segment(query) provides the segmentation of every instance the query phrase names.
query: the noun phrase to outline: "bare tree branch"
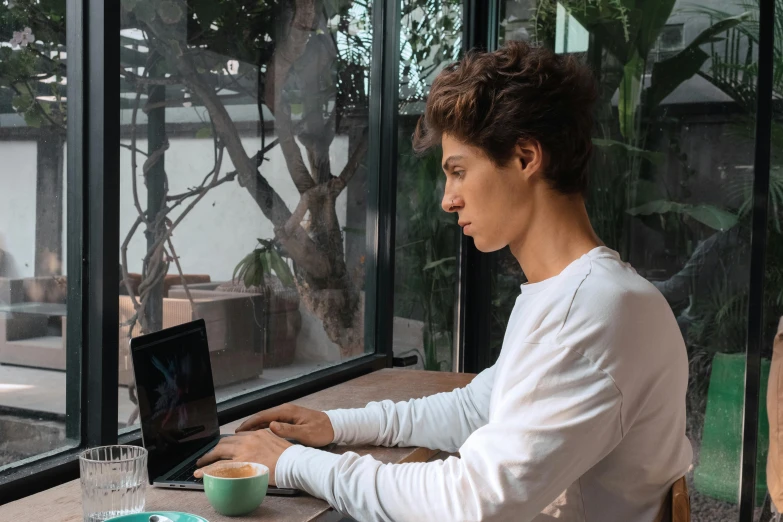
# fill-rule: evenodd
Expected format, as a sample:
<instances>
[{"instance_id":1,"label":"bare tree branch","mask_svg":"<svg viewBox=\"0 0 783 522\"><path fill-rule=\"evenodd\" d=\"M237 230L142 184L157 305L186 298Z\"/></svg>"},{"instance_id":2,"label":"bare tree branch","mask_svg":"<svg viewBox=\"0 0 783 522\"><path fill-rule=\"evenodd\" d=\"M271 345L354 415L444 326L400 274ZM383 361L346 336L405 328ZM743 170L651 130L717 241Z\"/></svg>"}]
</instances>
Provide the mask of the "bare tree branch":
<instances>
[{"instance_id":1,"label":"bare tree branch","mask_svg":"<svg viewBox=\"0 0 783 522\"><path fill-rule=\"evenodd\" d=\"M145 179L153 165L158 162L168 149L170 145L168 140L163 143L161 147L149 154L142 167L142 173Z\"/></svg>"},{"instance_id":2,"label":"bare tree branch","mask_svg":"<svg viewBox=\"0 0 783 522\"><path fill-rule=\"evenodd\" d=\"M248 156L241 141L237 129L217 95L199 76L193 65L184 59L177 60L185 83L202 101L209 112L218 135L226 148L239 176L239 183L248 190L266 216L277 230L281 229L291 216L291 212L278 194L258 171L256 158ZM326 263L321 262L322 257L319 253L318 247L301 226L291 234L286 234L278 238L284 243L287 250L293 256L297 256L296 262L315 277L326 277L329 269Z\"/></svg>"},{"instance_id":3,"label":"bare tree branch","mask_svg":"<svg viewBox=\"0 0 783 522\"><path fill-rule=\"evenodd\" d=\"M146 217L141 207L138 194L137 181L137 164L135 151L137 151L137 117L141 94L141 84L137 84L135 102L133 106L131 124L131 164L132 170L131 174L132 178L132 190L135 207L140 218L147 224ZM145 66L145 71L148 69Z\"/></svg>"},{"instance_id":4,"label":"bare tree branch","mask_svg":"<svg viewBox=\"0 0 783 522\"><path fill-rule=\"evenodd\" d=\"M328 193L328 184L320 184L313 187L303 194L295 210L283 227L283 231L288 235L294 234L295 229L302 221L313 200L322 197Z\"/></svg>"},{"instance_id":5,"label":"bare tree branch","mask_svg":"<svg viewBox=\"0 0 783 522\"><path fill-rule=\"evenodd\" d=\"M348 184L360 165L362 160L365 158L368 148L368 139L366 131L362 136L361 142L358 145L354 151L337 179L341 180L342 184L341 191Z\"/></svg>"},{"instance_id":6,"label":"bare tree branch","mask_svg":"<svg viewBox=\"0 0 783 522\"><path fill-rule=\"evenodd\" d=\"M283 88L291 68L298 58L303 54L315 22L316 14L313 0L296 0L294 17L289 28L288 38L276 47L271 61L267 69L265 102L275 116L275 126L291 178L301 195L315 185L315 181L305 165L301 152L294 138L289 105L285 103L282 94Z\"/></svg>"},{"instance_id":7,"label":"bare tree branch","mask_svg":"<svg viewBox=\"0 0 783 522\"><path fill-rule=\"evenodd\" d=\"M120 143L120 147L123 148L130 150L128 151L139 153L145 156L148 156L148 153L144 151L139 149L135 149L131 146L126 144Z\"/></svg>"},{"instance_id":8,"label":"bare tree branch","mask_svg":"<svg viewBox=\"0 0 783 522\"><path fill-rule=\"evenodd\" d=\"M193 304L193 299L189 289L188 284L185 277L177 255L175 251L174 246L170 238L167 240L172 258L178 270L183 287L187 297L190 303Z\"/></svg>"},{"instance_id":9,"label":"bare tree branch","mask_svg":"<svg viewBox=\"0 0 783 522\"><path fill-rule=\"evenodd\" d=\"M121 267L123 278L123 282L132 301L135 310L138 310L139 304L131 287L130 277L128 271L127 252L129 244L136 231L143 221L143 214L140 213L126 237L121 247L121 254L122 258Z\"/></svg>"},{"instance_id":10,"label":"bare tree branch","mask_svg":"<svg viewBox=\"0 0 783 522\"><path fill-rule=\"evenodd\" d=\"M183 201L188 198L200 195L202 193L210 190L225 183L233 181L236 176L236 172L232 172L227 174L222 178L213 183L208 186L204 186L193 189L190 191L175 196L171 196L166 199L171 200L176 200L176 204L172 206L170 210L172 210Z\"/></svg>"}]
</instances>

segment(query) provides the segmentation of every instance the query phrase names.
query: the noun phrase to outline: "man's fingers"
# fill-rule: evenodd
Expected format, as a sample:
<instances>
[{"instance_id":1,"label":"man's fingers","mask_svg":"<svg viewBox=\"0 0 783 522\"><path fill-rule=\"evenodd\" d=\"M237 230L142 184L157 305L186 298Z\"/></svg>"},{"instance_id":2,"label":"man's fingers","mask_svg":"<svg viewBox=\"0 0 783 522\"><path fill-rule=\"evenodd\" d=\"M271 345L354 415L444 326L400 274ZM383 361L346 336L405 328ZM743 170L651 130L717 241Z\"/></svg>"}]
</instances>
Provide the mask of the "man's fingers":
<instances>
[{"instance_id":1,"label":"man's fingers","mask_svg":"<svg viewBox=\"0 0 783 522\"><path fill-rule=\"evenodd\" d=\"M274 434L281 438L292 438L298 440L303 431L303 427L297 425L275 421L270 424L270 431Z\"/></svg>"},{"instance_id":2,"label":"man's fingers","mask_svg":"<svg viewBox=\"0 0 783 522\"><path fill-rule=\"evenodd\" d=\"M202 468L220 460L231 460L234 456L233 442L228 442L232 439L223 439L215 448L200 458L196 463L199 468Z\"/></svg>"},{"instance_id":3,"label":"man's fingers","mask_svg":"<svg viewBox=\"0 0 783 522\"><path fill-rule=\"evenodd\" d=\"M257 413L249 418L236 429L236 433L257 430L269 428L271 422L277 421L289 423L294 421L293 414L294 408L290 405L286 404Z\"/></svg>"},{"instance_id":4,"label":"man's fingers","mask_svg":"<svg viewBox=\"0 0 783 522\"><path fill-rule=\"evenodd\" d=\"M201 478L203 477L205 473L209 473L212 469L216 469L217 468L219 463L213 463L212 465L208 465L208 466L197 469L194 473L194 477L197 478Z\"/></svg>"}]
</instances>

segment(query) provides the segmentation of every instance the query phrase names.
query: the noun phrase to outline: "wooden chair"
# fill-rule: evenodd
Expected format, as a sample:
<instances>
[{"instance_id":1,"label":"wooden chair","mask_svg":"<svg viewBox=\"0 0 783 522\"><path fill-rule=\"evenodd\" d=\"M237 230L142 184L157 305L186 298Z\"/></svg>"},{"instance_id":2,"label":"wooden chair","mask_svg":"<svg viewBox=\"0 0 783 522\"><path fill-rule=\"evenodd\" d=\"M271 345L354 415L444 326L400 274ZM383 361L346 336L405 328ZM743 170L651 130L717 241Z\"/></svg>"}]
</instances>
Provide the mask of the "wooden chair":
<instances>
[{"instance_id":1,"label":"wooden chair","mask_svg":"<svg viewBox=\"0 0 783 522\"><path fill-rule=\"evenodd\" d=\"M674 483L671 489L671 522L690 522L691 519L690 514L691 513L690 506L689 494L685 477L682 477Z\"/></svg>"},{"instance_id":2,"label":"wooden chair","mask_svg":"<svg viewBox=\"0 0 783 522\"><path fill-rule=\"evenodd\" d=\"M690 502L687 484L684 476L673 484L654 522L690 522Z\"/></svg>"}]
</instances>

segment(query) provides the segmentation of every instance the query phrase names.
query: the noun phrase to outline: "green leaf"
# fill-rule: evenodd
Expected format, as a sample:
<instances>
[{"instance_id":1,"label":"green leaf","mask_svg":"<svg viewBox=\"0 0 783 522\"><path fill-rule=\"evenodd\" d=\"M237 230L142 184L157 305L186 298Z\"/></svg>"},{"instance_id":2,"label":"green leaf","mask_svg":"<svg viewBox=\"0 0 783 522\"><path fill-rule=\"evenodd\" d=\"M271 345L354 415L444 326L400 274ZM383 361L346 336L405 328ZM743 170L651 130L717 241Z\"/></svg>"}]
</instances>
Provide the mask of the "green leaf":
<instances>
[{"instance_id":1,"label":"green leaf","mask_svg":"<svg viewBox=\"0 0 783 522\"><path fill-rule=\"evenodd\" d=\"M264 250L260 252L259 256L258 256L262 270L262 272L259 284L263 283L263 274L271 274L271 269L269 257L269 251Z\"/></svg>"},{"instance_id":2,"label":"green leaf","mask_svg":"<svg viewBox=\"0 0 783 522\"><path fill-rule=\"evenodd\" d=\"M647 57L662 29L670 18L673 8L675 4L675 0L658 0L650 1L647 0L636 3L642 5L641 16L636 48L639 55L643 57Z\"/></svg>"},{"instance_id":3,"label":"green leaf","mask_svg":"<svg viewBox=\"0 0 783 522\"><path fill-rule=\"evenodd\" d=\"M202 139L211 138L212 136L212 129L210 126L206 126L199 129L196 133L195 137L198 139Z\"/></svg>"},{"instance_id":4,"label":"green leaf","mask_svg":"<svg viewBox=\"0 0 783 522\"><path fill-rule=\"evenodd\" d=\"M658 213L660 214L673 211L677 208L679 208L679 204L665 200L655 200L635 208L629 209L628 208L627 213L634 216L637 215L649 215Z\"/></svg>"},{"instance_id":5,"label":"green leaf","mask_svg":"<svg viewBox=\"0 0 783 522\"><path fill-rule=\"evenodd\" d=\"M252 263L256 253L250 253L243 258L237 265L234 270L232 277L232 280L237 280L238 276L242 278L248 267L250 263Z\"/></svg>"},{"instance_id":6,"label":"green leaf","mask_svg":"<svg viewBox=\"0 0 783 522\"><path fill-rule=\"evenodd\" d=\"M246 287L253 286L256 268L256 265L252 262L247 265L247 266L243 273L243 282Z\"/></svg>"},{"instance_id":7,"label":"green leaf","mask_svg":"<svg viewBox=\"0 0 783 522\"><path fill-rule=\"evenodd\" d=\"M607 50L622 63L629 61L633 54L641 18L641 10L633 8L634 2L626 0L600 0L596 2L586 2L582 0L572 0L560 2L579 23L594 37L599 45Z\"/></svg>"},{"instance_id":8,"label":"green leaf","mask_svg":"<svg viewBox=\"0 0 783 522\"><path fill-rule=\"evenodd\" d=\"M66 13L66 3L61 0L38 0L38 9L35 10L39 12L44 11L48 17L49 16L56 14L64 17ZM24 4L24 2L16 2L16 4Z\"/></svg>"},{"instance_id":9,"label":"green leaf","mask_svg":"<svg viewBox=\"0 0 783 522\"><path fill-rule=\"evenodd\" d=\"M619 152L640 157L655 165L659 165L663 163L665 159L665 155L662 153L640 149L640 148L618 141L609 139L593 138L592 141L595 146L608 149L615 152Z\"/></svg>"},{"instance_id":10,"label":"green leaf","mask_svg":"<svg viewBox=\"0 0 783 522\"><path fill-rule=\"evenodd\" d=\"M650 107L654 107L659 104L681 84L698 73L709 56L700 46L713 41L716 36L740 24L748 17L748 13L744 13L724 19L707 28L684 49L674 56L653 65L650 87L647 89L646 100Z\"/></svg>"},{"instance_id":11,"label":"green leaf","mask_svg":"<svg viewBox=\"0 0 783 522\"><path fill-rule=\"evenodd\" d=\"M686 215L718 231L724 231L729 229L736 225L738 221L737 215L712 205L692 205L663 200L657 200L626 211L631 215L640 215L663 214L672 212Z\"/></svg>"},{"instance_id":12,"label":"green leaf","mask_svg":"<svg viewBox=\"0 0 783 522\"><path fill-rule=\"evenodd\" d=\"M456 261L456 257L448 257L433 261L425 265L423 268L424 271L429 270L430 270L443 264L448 262L452 262Z\"/></svg>"},{"instance_id":13,"label":"green leaf","mask_svg":"<svg viewBox=\"0 0 783 522\"><path fill-rule=\"evenodd\" d=\"M619 96L618 109L621 134L627 139L633 139L635 136L635 126L636 114L640 101L641 81L644 70L644 61L637 52L624 67L624 72L619 91Z\"/></svg>"},{"instance_id":14,"label":"green leaf","mask_svg":"<svg viewBox=\"0 0 783 522\"><path fill-rule=\"evenodd\" d=\"M687 208L685 211L690 217L718 231L724 231L733 227L737 224L738 220L737 216L730 212L711 205L698 205L698 206Z\"/></svg>"},{"instance_id":15,"label":"green leaf","mask_svg":"<svg viewBox=\"0 0 783 522\"><path fill-rule=\"evenodd\" d=\"M31 96L25 93L13 97L11 103L14 110L19 113L23 113L30 110L33 104L33 100Z\"/></svg>"},{"instance_id":16,"label":"green leaf","mask_svg":"<svg viewBox=\"0 0 783 522\"><path fill-rule=\"evenodd\" d=\"M275 249L269 251L270 264L275 273L284 286L290 287L294 286L294 278L287 264Z\"/></svg>"},{"instance_id":17,"label":"green leaf","mask_svg":"<svg viewBox=\"0 0 783 522\"><path fill-rule=\"evenodd\" d=\"M44 122L44 118L39 110L30 110L24 113L24 118L27 126L34 128L40 128Z\"/></svg>"}]
</instances>

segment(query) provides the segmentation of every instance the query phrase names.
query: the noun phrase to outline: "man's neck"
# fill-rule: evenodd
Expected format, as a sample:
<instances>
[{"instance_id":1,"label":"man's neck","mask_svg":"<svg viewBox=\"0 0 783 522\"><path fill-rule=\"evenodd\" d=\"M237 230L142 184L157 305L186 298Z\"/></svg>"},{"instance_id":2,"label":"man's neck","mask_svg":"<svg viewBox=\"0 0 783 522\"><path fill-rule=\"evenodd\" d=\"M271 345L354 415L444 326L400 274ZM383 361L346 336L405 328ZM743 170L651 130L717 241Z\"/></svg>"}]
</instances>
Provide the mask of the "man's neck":
<instances>
[{"instance_id":1,"label":"man's neck","mask_svg":"<svg viewBox=\"0 0 783 522\"><path fill-rule=\"evenodd\" d=\"M579 196L562 196L550 199L545 204L535 211L525 235L517 244L510 245L511 250L520 264L529 282L535 283L558 275L571 263L593 249L603 244L592 229L583 199Z\"/></svg>"}]
</instances>

